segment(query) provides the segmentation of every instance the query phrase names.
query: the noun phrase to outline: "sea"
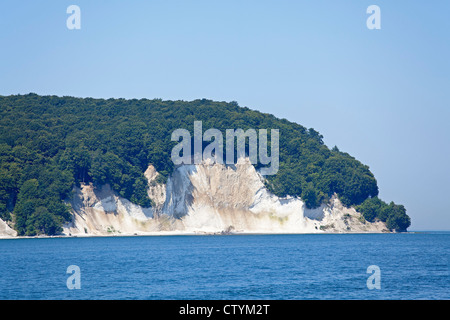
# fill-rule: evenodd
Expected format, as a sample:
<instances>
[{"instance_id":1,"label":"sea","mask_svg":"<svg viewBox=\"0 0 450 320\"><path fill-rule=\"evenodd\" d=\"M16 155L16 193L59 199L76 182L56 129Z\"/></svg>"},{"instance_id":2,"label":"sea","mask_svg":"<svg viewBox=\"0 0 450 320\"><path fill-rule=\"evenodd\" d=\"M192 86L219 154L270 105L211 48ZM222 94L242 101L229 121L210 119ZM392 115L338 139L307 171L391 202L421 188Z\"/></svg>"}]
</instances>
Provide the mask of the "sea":
<instances>
[{"instance_id":1,"label":"sea","mask_svg":"<svg viewBox=\"0 0 450 320\"><path fill-rule=\"evenodd\" d=\"M6 300L187 300L390 300L407 299L450 300L449 258L450 254L450 232L410 232L386 234L316 234L270 235L132 236L0 239L0 300Z\"/></svg>"}]
</instances>

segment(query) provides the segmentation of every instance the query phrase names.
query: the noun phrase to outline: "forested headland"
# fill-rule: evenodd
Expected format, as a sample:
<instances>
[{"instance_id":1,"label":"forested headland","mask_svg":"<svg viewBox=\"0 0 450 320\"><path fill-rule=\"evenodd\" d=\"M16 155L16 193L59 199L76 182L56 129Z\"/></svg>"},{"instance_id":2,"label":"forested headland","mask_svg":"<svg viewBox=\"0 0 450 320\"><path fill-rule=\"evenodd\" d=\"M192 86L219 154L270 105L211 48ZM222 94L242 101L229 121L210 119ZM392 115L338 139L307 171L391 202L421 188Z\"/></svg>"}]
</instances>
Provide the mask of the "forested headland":
<instances>
[{"instance_id":1,"label":"forested headland","mask_svg":"<svg viewBox=\"0 0 450 320\"><path fill-rule=\"evenodd\" d=\"M287 120L239 106L236 102L220 102L203 99L191 101L164 101L160 99L102 99L28 95L0 96L0 218L13 224L19 235L58 234L64 221L70 220L70 209L62 200L69 198L74 185L82 183L108 184L121 196L144 207L152 207L152 201L146 193L147 183L144 172L152 163L160 174L159 182L164 182L174 169L170 156L176 142L171 141L171 133L178 128L190 130L193 136L193 121L202 121L204 129L215 128L224 132L228 129L280 129L278 174L266 177L266 187L277 196L300 196L308 208L316 208L336 194L345 206L355 206L364 216L367 221L383 220L389 229L403 231L409 227L410 221L404 206L379 200L377 181L367 166L336 147L328 148L318 132Z\"/></svg>"}]
</instances>

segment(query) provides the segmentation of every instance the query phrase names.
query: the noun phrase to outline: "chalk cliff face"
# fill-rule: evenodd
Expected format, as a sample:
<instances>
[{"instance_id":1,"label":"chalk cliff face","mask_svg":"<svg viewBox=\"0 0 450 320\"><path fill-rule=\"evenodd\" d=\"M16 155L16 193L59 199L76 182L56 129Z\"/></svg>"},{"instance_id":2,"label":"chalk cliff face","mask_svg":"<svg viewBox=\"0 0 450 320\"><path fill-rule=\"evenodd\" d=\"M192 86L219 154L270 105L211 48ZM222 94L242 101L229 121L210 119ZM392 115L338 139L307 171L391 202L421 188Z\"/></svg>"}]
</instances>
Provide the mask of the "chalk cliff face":
<instances>
[{"instance_id":1,"label":"chalk cliff face","mask_svg":"<svg viewBox=\"0 0 450 320\"><path fill-rule=\"evenodd\" d=\"M165 185L156 183L157 173L151 164L145 173L149 183L148 194L155 204L152 208L142 208L116 195L107 184L99 189L87 184L75 189L74 195L70 202L73 209L73 221L63 226L65 235L169 234L174 233L201 234L222 233L308 233L331 232L384 232L388 230L383 222L370 223L365 222L361 215L352 208L345 208L335 196L329 203L313 210L307 209L301 199L292 197L280 198L270 193L263 184L263 179L247 159L241 159L236 165L213 164L207 161L197 165L184 165L177 167Z\"/></svg>"},{"instance_id":2,"label":"chalk cliff face","mask_svg":"<svg viewBox=\"0 0 450 320\"><path fill-rule=\"evenodd\" d=\"M1 219L0 220L0 238L6 238L13 237L17 236L17 232L10 227L6 222Z\"/></svg>"}]
</instances>

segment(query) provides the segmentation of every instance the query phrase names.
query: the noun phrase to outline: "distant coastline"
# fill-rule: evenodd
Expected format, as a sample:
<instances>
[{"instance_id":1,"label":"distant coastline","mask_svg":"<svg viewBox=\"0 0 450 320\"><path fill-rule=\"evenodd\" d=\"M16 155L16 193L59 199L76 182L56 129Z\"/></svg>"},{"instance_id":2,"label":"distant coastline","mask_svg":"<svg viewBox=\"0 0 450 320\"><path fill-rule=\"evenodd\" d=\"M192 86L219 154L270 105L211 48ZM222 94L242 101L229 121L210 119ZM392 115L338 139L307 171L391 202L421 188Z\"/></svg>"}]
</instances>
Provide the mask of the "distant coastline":
<instances>
[{"instance_id":1,"label":"distant coastline","mask_svg":"<svg viewBox=\"0 0 450 320\"><path fill-rule=\"evenodd\" d=\"M56 235L48 236L50 235L27 236L18 236L4 237L0 236L0 240L21 239L46 239L69 238L88 238L129 237L142 237L187 236L230 236L273 235L352 235L385 234L409 234L450 233L450 231L429 230L425 231L383 232L331 232L309 233L261 233L257 232L227 233L217 233L195 232L165 232L142 234L122 234L100 235L92 235L88 234L84 235Z\"/></svg>"}]
</instances>

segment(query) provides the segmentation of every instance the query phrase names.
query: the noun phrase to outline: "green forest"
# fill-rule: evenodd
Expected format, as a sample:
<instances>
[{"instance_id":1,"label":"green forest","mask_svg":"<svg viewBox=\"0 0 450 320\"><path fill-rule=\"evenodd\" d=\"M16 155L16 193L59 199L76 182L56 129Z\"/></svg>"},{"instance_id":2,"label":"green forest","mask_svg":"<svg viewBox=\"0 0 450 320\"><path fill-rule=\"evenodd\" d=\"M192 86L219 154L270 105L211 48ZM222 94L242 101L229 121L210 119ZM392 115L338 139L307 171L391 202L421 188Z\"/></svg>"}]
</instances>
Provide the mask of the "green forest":
<instances>
[{"instance_id":1,"label":"green forest","mask_svg":"<svg viewBox=\"0 0 450 320\"><path fill-rule=\"evenodd\" d=\"M31 236L40 234L55 235L62 231L61 225L70 219L70 209L64 200L70 197L74 185L89 183L96 185L109 184L121 196L144 207L153 206L146 192L147 182L144 173L150 163L161 173L160 182L164 182L175 168L170 157L172 148L178 143L171 140L171 133L178 128L188 129L193 137L193 121L203 121L203 129L216 128L225 133L225 129L279 129L280 134L279 147L280 168L276 175L266 177L266 187L277 196L300 196L309 208L318 207L336 193L344 205L356 207L368 221L382 220L391 230L404 231L411 225L404 206L385 202L378 198L378 188L376 179L367 166L336 147L329 149L318 132L287 120L239 106L236 102L220 102L203 99L191 101L164 101L160 99L104 99L27 95L0 96L0 219L11 222L18 234Z\"/></svg>"}]
</instances>

